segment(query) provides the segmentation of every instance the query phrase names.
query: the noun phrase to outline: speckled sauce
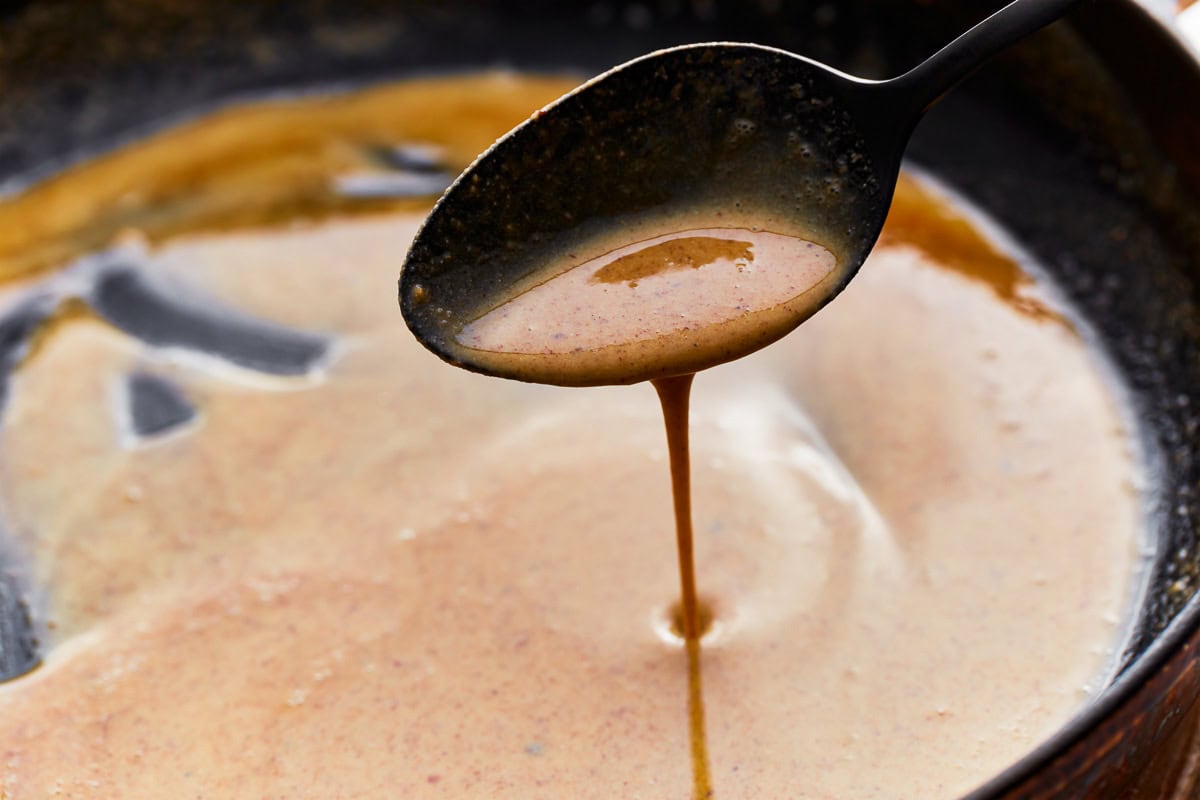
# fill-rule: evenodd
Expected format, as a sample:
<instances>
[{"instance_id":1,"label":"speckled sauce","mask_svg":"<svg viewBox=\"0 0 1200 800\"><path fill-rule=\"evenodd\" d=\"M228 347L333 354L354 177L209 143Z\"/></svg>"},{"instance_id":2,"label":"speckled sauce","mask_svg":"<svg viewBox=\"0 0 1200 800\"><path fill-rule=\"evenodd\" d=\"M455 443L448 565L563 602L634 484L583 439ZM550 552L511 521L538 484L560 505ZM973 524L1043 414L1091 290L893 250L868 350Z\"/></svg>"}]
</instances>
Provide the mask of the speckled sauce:
<instances>
[{"instance_id":1,"label":"speckled sauce","mask_svg":"<svg viewBox=\"0 0 1200 800\"><path fill-rule=\"evenodd\" d=\"M331 339L329 355L304 375L272 375L145 343L77 306L43 334L12 382L0 450L3 514L42 587L50 647L41 669L0 687L0 798L148 798L686 798L691 791L686 658L669 620L679 592L663 423L649 386L565 390L490 379L449 368L414 341L395 310L395 272L422 212L403 204L365 214L297 217L290 225L234 226L226 215L204 230L88 224L87 249L114 241L130 265L180 295ZM929 184L905 178L881 246L837 301L773 348L697 377L691 416L697 571L701 598L714 616L702 650L709 768L715 798L922 799L959 797L1024 754L1079 711L1108 669L1135 591L1142 472L1118 391L1064 309ZM221 158L213 131L243 130L258 164L314 164L274 159L266 144L306 106L333 143L388 109L377 135L441 146L449 132L486 139L548 100L560 87L505 76L436 83L442 102L416 132L397 109L429 110L430 83L415 82L349 98L237 109L121 153L122 170L67 174L57 188L102 215L105 177L140 175L150 199L191 184L226 198L247 164ZM186 425L147 438L130 435L121 387L129 374L149 374L173 386L196 412ZM35 285L78 282L95 266L83 263L10 282L6 303ZM54 208L44 193L0 211L16 220ZM59 252L49 237L6 252ZM206 157L202 185L184 166ZM266 172L286 188L293 173Z\"/></svg>"},{"instance_id":2,"label":"speckled sauce","mask_svg":"<svg viewBox=\"0 0 1200 800\"><path fill-rule=\"evenodd\" d=\"M845 264L833 252L812 241L767 230L695 227L698 216L719 222L719 211L690 213L683 219L667 219L657 222L669 232L631 244L620 230L578 249L601 255L566 257L567 268L511 298L505 298L463 328L455 338L468 360L493 370L520 375L523 379L556 383L630 383L648 377L686 373L744 355L785 334L818 309L844 280Z\"/></svg>"}]
</instances>

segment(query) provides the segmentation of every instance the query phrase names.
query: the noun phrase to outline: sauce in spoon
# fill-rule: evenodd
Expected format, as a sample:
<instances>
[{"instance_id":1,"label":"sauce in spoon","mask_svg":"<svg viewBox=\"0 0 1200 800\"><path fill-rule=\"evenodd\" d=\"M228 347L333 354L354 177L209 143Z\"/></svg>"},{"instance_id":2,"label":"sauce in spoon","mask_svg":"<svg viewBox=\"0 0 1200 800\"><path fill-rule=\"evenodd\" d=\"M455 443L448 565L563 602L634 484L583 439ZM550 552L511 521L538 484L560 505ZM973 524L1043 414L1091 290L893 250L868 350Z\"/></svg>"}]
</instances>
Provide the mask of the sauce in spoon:
<instances>
[{"instance_id":1,"label":"sauce in spoon","mask_svg":"<svg viewBox=\"0 0 1200 800\"><path fill-rule=\"evenodd\" d=\"M552 267L536 275L534 284L489 308L459 332L456 343L471 350L470 361L528 381L562 384L626 383L694 372L752 351L780 337L817 310L842 283L843 266L831 250L804 238L748 228L694 228L670 232L630 244L604 242L593 247L604 252L556 272Z\"/></svg>"}]
</instances>

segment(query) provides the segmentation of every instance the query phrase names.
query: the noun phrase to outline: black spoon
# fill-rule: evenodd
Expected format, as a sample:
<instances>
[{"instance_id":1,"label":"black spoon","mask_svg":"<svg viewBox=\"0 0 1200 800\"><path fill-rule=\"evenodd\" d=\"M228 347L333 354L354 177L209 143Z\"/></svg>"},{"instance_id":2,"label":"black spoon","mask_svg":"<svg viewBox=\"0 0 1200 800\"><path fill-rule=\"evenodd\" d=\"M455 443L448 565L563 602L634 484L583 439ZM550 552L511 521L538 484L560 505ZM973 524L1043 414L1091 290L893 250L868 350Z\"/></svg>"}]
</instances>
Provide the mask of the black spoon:
<instances>
[{"instance_id":1,"label":"black spoon","mask_svg":"<svg viewBox=\"0 0 1200 800\"><path fill-rule=\"evenodd\" d=\"M683 46L654 53L619 66L564 96L500 139L459 177L436 205L411 245L399 282L399 301L407 324L421 342L445 360L471 370L506 377L560 384L629 383L702 369L680 344L678 364L668 356L649 367L589 376L575 371L528 373L463 345L456 338L466 325L523 290L556 263L568 269L571 252L603 231L644 229L648 220L702 206L723 208L752 216L759 208L783 215L839 256L839 281L822 289L824 296L763 338L722 354L721 361L739 357L790 331L841 290L860 267L877 240L891 202L903 153L915 124L928 109L990 56L1061 17L1081 0L1015 0L908 73L887 81L865 81L785 51L751 44L721 43Z\"/></svg>"}]
</instances>

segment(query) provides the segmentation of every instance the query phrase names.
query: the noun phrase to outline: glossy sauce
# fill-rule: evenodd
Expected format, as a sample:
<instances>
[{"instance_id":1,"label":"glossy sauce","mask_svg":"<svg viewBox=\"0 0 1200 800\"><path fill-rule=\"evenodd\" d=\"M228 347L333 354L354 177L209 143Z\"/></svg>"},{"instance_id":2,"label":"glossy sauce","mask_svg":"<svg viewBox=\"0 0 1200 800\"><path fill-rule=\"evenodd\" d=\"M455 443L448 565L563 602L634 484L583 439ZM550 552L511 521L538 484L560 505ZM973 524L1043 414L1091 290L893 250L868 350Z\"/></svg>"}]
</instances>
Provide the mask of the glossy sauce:
<instances>
[{"instance_id":1,"label":"glossy sauce","mask_svg":"<svg viewBox=\"0 0 1200 800\"><path fill-rule=\"evenodd\" d=\"M222 113L85 167L0 207L14 250L0 242L0 268L27 281L9 284L5 302L27 289L79 285L97 264L84 261L58 279L50 258L118 240L122 263L180 296L332 339L330 353L302 375L275 375L146 344L77 304L43 334L12 382L0 458L5 518L43 586L52 646L41 669L0 689L0 798L127 797L681 798L707 787L723 798L955 798L995 774L1063 725L1105 677L1134 591L1142 474L1119 394L1067 312L931 185L905 178L881 246L837 303L773 348L703 376L691 406L695 562L704 670L683 636L663 425L646 389L556 390L482 378L448 368L414 342L394 310L395 265L421 218L421 202L354 204L330 190L313 191L300 218L277 209L317 175L365 168L356 148L388 142L439 146L451 170L463 164L451 142L494 136L566 87L508 75L387 86L342 98L267 103ZM146 374L170 384L196 411L187 424L147 437L127 426L128 376ZM112 199L129 181L144 186L136 201L195 193L187 209L138 216ZM303 117L316 138L287 139ZM50 193L76 198L57 218ZM233 196L260 210L241 221Z\"/></svg>"},{"instance_id":2,"label":"glossy sauce","mask_svg":"<svg viewBox=\"0 0 1200 800\"><path fill-rule=\"evenodd\" d=\"M618 232L589 246L603 253L555 273L557 265L548 265L534 286L496 302L459 332L456 343L470 351L469 361L522 379L562 385L624 383L691 372L739 357L774 341L813 313L844 280L844 266L833 252L810 240L764 230L695 227L695 216L684 219L665 219L659 224L669 232L630 244Z\"/></svg>"}]
</instances>

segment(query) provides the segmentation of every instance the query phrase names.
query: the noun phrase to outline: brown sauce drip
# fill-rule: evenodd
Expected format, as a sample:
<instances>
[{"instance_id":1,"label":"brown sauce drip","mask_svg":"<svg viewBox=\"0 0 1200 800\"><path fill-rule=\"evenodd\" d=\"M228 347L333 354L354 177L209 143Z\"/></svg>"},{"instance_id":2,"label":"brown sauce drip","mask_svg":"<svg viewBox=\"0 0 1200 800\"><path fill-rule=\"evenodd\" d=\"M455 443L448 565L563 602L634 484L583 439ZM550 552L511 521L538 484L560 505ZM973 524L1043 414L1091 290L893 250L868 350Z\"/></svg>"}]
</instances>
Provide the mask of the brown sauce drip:
<instances>
[{"instance_id":1,"label":"brown sauce drip","mask_svg":"<svg viewBox=\"0 0 1200 800\"><path fill-rule=\"evenodd\" d=\"M696 588L690 470L689 425L689 401L694 374L655 380L654 385L659 397L667 436L680 582L682 630L687 658L689 729L690 746L693 769L693 800L705 800L713 796L708 759L702 679L701 647L702 623Z\"/></svg>"}]
</instances>

